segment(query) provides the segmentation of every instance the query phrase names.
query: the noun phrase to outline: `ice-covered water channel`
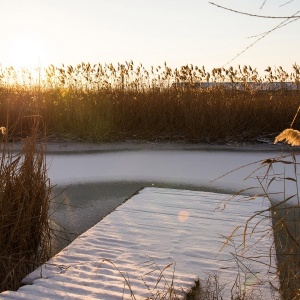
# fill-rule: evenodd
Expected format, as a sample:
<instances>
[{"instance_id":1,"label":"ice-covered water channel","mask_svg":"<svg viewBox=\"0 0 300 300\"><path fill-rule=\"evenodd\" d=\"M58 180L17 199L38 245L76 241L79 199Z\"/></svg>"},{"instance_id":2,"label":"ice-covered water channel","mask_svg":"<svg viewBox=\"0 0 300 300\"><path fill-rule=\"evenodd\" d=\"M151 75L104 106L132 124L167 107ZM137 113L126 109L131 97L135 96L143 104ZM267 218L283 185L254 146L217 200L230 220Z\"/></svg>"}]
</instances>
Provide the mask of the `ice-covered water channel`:
<instances>
[{"instance_id":1,"label":"ice-covered water channel","mask_svg":"<svg viewBox=\"0 0 300 300\"><path fill-rule=\"evenodd\" d=\"M47 159L49 170L48 175L55 186L54 195L59 194L53 201L51 212L51 219L61 230L67 233L62 235L57 251L63 247L76 237L98 222L105 216L112 211L125 200L143 187L152 186L219 192L229 195L248 187L259 186L257 179L251 178L244 180L248 175L260 165L259 163L244 167L225 176L219 177L230 171L252 163L281 155L281 147L276 147L266 151L221 150L217 148L213 150L148 150L102 151L59 154L48 154ZM272 191L282 191L283 183L279 182L272 186ZM258 192L258 189L245 192L254 194ZM259 173L263 174L264 170Z\"/></svg>"},{"instance_id":2,"label":"ice-covered water channel","mask_svg":"<svg viewBox=\"0 0 300 300\"><path fill-rule=\"evenodd\" d=\"M211 181L227 172L253 162L280 155L280 151L261 152L253 151L223 151L201 150L174 150L168 151L154 150L142 150L138 151L113 151L89 153L58 155L48 155L49 168L49 175L54 184L71 184L92 182L135 181L147 181L176 183L201 186L222 187L231 191L242 183L243 176L249 175L249 168L245 168L238 172L235 172L213 183Z\"/></svg>"}]
</instances>

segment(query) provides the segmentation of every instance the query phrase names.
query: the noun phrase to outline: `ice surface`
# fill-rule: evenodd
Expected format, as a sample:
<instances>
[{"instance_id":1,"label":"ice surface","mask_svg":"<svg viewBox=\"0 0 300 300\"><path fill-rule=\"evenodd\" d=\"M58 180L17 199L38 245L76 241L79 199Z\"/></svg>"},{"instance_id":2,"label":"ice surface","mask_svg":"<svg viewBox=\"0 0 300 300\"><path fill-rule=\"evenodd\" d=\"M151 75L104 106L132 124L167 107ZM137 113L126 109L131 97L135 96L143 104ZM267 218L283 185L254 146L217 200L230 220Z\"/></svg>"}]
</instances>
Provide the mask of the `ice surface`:
<instances>
[{"instance_id":1,"label":"ice surface","mask_svg":"<svg viewBox=\"0 0 300 300\"><path fill-rule=\"evenodd\" d=\"M252 173L256 168L260 167L260 163L264 160L271 158L281 156L280 151L276 152L236 151L208 151L190 150L157 151L142 150L138 151L124 151L102 152L87 154L48 155L49 175L53 184L65 185L70 184L93 182L134 182L138 181L143 182L163 182L171 184L182 184L200 186L213 191L219 189L231 194L242 189L246 190L244 193L253 194L263 192L256 177L265 175L266 167L253 175L251 179L243 180ZM295 190L295 186L293 182L289 182L284 186L283 182L275 180L269 188L271 192L282 192L285 187L287 194L291 195ZM274 166L274 174L285 173L286 177L293 177L293 165L288 165L278 164ZM273 194L272 198L274 201L282 199L282 196ZM224 176L223 175L237 168L237 170ZM249 187L257 187L257 189L247 190Z\"/></svg>"}]
</instances>

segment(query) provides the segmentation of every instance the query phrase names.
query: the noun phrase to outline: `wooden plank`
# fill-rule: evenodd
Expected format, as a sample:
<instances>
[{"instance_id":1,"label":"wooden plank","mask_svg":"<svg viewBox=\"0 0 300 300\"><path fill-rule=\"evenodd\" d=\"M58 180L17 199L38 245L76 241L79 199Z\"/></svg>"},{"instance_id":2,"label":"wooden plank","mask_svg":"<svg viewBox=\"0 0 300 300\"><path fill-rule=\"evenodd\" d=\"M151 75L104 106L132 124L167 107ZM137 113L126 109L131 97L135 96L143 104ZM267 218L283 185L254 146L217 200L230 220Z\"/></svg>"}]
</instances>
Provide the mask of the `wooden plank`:
<instances>
[{"instance_id":1,"label":"wooden plank","mask_svg":"<svg viewBox=\"0 0 300 300\"><path fill-rule=\"evenodd\" d=\"M270 258L266 250L271 247L273 240L272 234L265 236L256 247L247 247L243 258L234 259L232 253L241 255L242 234L235 237L230 246L219 252L225 239L236 226L243 225L254 212L269 206L261 199L251 202L231 202L227 205L226 210L218 210L219 205L229 196L222 194L194 191L154 188L145 188L138 193L93 227L83 234L46 264L25 278L23 282L34 284L22 287L16 292L5 292L0 295L0 299L8 299L14 295L20 299L27 294L29 299L34 299L34 295L39 295L49 299L123 299L131 299L130 287L137 299L149 297L158 290L154 288L162 269L167 265L172 264L164 273L164 277L158 288L162 289L174 281L176 291L181 295L192 286L197 278L204 278L207 273L218 272L220 283L227 283L229 288L234 284L237 274L241 274L241 285L249 293L255 293L258 288L263 294L256 299L271 299L270 281L276 287L276 270L269 269L266 264L270 263ZM269 219L262 219L257 229L272 232ZM249 240L254 243L260 236L254 234ZM225 299L229 296L230 288L225 294ZM274 257L271 257L271 263L275 266ZM258 257L254 261L246 257ZM251 223L250 228L256 225ZM236 268L239 263L240 269ZM130 283L126 284L127 279Z\"/></svg>"}]
</instances>

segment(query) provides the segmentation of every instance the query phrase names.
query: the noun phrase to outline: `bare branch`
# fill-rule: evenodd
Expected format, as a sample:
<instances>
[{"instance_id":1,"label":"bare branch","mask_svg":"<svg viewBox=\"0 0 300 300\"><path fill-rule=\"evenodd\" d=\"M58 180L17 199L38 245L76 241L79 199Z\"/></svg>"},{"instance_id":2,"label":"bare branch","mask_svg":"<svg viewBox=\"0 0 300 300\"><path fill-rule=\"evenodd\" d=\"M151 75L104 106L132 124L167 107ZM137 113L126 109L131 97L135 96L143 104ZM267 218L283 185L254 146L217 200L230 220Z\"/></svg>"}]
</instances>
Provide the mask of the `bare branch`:
<instances>
[{"instance_id":1,"label":"bare branch","mask_svg":"<svg viewBox=\"0 0 300 300\"><path fill-rule=\"evenodd\" d=\"M223 66L223 67L229 64L230 63L245 52L261 40L269 34L281 27L285 25L287 21L288 21L292 18L297 14L299 13L299 11L292 15L292 16L287 18L279 24L270 30L268 31L257 39L251 44L244 49L244 50L239 53L224 65ZM299 20L300 18L300 16L297 16L297 20Z\"/></svg>"},{"instance_id":2,"label":"bare branch","mask_svg":"<svg viewBox=\"0 0 300 300\"><path fill-rule=\"evenodd\" d=\"M267 0L265 0L261 6L260 9L262 9L265 4Z\"/></svg>"},{"instance_id":3,"label":"bare branch","mask_svg":"<svg viewBox=\"0 0 300 300\"><path fill-rule=\"evenodd\" d=\"M289 21L290 22L285 23L280 26L277 27L277 29L281 28L288 25L293 22L300 20L298 19L293 19ZM256 35L247 37L247 39L254 38L256 38L265 34L266 33L268 32L263 32L263 33Z\"/></svg>"},{"instance_id":4,"label":"bare branch","mask_svg":"<svg viewBox=\"0 0 300 300\"><path fill-rule=\"evenodd\" d=\"M252 14L244 12L239 11L232 9L216 4L212 2L208 2L211 4L219 8L220 8L236 13L249 16L252 17L264 18L277 19L289 19L293 18L296 19L300 17L300 16L296 16L295 14L291 16L270 16L262 15ZM297 13L299 13L298 11Z\"/></svg>"},{"instance_id":5,"label":"bare branch","mask_svg":"<svg viewBox=\"0 0 300 300\"><path fill-rule=\"evenodd\" d=\"M289 4L295 0L290 0L285 3L279 6L280 7L282 7Z\"/></svg>"}]
</instances>

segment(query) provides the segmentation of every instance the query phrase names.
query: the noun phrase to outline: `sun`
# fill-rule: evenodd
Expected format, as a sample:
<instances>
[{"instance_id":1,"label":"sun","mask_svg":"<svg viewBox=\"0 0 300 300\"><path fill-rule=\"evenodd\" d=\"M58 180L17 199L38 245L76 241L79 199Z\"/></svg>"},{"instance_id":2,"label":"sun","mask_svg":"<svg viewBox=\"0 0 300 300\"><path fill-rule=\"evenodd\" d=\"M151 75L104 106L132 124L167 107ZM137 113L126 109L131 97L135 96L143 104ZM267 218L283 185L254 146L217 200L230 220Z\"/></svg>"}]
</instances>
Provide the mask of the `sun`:
<instances>
[{"instance_id":1,"label":"sun","mask_svg":"<svg viewBox=\"0 0 300 300\"><path fill-rule=\"evenodd\" d=\"M9 64L15 68L20 68L33 69L39 67L42 57L44 53L43 48L41 44L38 39L29 36L19 38L12 43L9 52L8 58Z\"/></svg>"}]
</instances>

